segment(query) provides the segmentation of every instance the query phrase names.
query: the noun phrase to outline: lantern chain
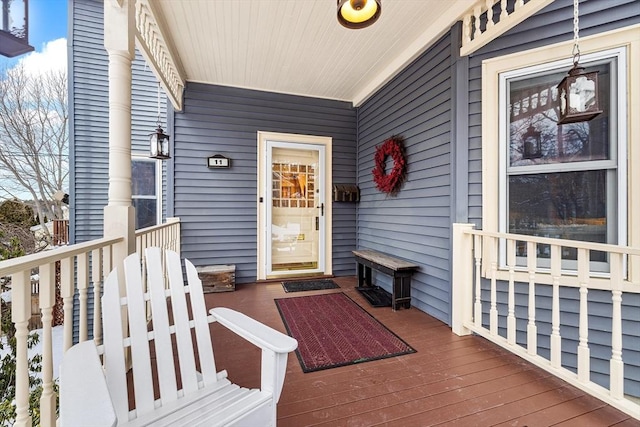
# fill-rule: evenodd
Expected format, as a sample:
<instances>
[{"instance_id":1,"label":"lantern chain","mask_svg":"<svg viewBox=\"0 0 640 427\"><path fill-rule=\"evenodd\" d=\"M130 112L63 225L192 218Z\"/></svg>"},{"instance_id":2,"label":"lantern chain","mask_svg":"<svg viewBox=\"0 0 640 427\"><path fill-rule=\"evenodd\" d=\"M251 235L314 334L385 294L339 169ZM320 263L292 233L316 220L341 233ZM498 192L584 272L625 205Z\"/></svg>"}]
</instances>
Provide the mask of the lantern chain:
<instances>
[{"instance_id":1,"label":"lantern chain","mask_svg":"<svg viewBox=\"0 0 640 427\"><path fill-rule=\"evenodd\" d=\"M158 82L157 95L157 123L159 129L161 126L161 114L160 95L160 82Z\"/></svg>"},{"instance_id":2,"label":"lantern chain","mask_svg":"<svg viewBox=\"0 0 640 427\"><path fill-rule=\"evenodd\" d=\"M580 59L579 38L579 0L574 0L574 7L573 26L574 38L573 57L574 65L578 64Z\"/></svg>"}]
</instances>

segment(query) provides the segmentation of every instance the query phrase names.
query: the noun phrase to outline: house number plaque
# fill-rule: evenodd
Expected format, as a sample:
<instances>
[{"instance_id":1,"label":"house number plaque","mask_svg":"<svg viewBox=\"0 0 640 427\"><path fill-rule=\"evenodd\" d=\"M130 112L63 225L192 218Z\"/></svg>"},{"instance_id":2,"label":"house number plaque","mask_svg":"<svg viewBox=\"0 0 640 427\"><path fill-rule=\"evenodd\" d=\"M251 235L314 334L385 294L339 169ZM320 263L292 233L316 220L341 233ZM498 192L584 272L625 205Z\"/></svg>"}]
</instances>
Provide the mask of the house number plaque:
<instances>
[{"instance_id":1,"label":"house number plaque","mask_svg":"<svg viewBox=\"0 0 640 427\"><path fill-rule=\"evenodd\" d=\"M209 168L229 168L231 163L230 159L222 155L218 154L213 156L208 157L207 162L208 169Z\"/></svg>"}]
</instances>

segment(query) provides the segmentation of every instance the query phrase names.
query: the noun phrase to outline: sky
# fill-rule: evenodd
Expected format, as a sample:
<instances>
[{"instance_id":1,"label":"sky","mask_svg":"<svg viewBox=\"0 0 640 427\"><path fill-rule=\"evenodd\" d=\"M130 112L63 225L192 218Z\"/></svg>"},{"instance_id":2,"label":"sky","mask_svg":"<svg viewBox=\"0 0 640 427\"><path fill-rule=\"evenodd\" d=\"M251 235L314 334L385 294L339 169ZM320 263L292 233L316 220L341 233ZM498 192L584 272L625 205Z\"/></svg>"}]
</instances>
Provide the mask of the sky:
<instances>
[{"instance_id":1,"label":"sky","mask_svg":"<svg viewBox=\"0 0 640 427\"><path fill-rule=\"evenodd\" d=\"M35 48L33 52L13 58L0 57L0 71L13 67L23 60L26 67L34 71L55 68L66 67L67 23L68 13L67 8L68 0L29 0L29 44Z\"/></svg>"}]
</instances>

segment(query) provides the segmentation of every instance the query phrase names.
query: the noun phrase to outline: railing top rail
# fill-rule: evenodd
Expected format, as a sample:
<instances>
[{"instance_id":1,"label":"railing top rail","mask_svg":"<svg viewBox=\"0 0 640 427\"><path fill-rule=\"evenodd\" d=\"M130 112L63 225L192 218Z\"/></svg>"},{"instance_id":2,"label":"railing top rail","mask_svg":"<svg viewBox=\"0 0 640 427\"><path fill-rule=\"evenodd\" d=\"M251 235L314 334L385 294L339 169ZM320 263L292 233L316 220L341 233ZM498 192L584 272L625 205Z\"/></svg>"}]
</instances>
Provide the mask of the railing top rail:
<instances>
[{"instance_id":1,"label":"railing top rail","mask_svg":"<svg viewBox=\"0 0 640 427\"><path fill-rule=\"evenodd\" d=\"M176 225L180 222L179 218L167 218L165 223L160 224L140 229L136 230L135 233L136 237L142 235L158 230L172 226Z\"/></svg>"},{"instance_id":2,"label":"railing top rail","mask_svg":"<svg viewBox=\"0 0 640 427\"><path fill-rule=\"evenodd\" d=\"M507 239L528 242L533 242L542 244L555 245L580 249L584 249L607 252L617 253L640 256L640 248L616 245L582 241L551 238L509 233L492 232L488 231L473 229L464 229L463 233L475 235L485 236L502 239Z\"/></svg>"},{"instance_id":3,"label":"railing top rail","mask_svg":"<svg viewBox=\"0 0 640 427\"><path fill-rule=\"evenodd\" d=\"M102 238L68 246L61 247L57 249L42 252L2 261L0 261L0 277L11 275L25 270L35 268L41 265L48 264L63 259L71 257L104 247L116 244L124 240L121 236L116 238Z\"/></svg>"}]
</instances>

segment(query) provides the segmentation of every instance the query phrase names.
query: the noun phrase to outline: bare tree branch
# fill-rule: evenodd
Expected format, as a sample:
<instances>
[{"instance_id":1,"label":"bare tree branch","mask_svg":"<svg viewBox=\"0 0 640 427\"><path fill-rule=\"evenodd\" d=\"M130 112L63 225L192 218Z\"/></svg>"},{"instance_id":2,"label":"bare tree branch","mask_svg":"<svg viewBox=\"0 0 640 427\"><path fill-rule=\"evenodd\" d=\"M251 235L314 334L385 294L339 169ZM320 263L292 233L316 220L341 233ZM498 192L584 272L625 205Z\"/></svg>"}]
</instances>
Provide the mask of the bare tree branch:
<instances>
[{"instance_id":1,"label":"bare tree branch","mask_svg":"<svg viewBox=\"0 0 640 427\"><path fill-rule=\"evenodd\" d=\"M47 220L62 219L61 202L54 199L54 194L66 187L69 173L68 138L67 77L66 71L51 71L41 74L28 74L22 64L0 74L0 198L14 198L25 201L31 198L42 226Z\"/></svg>"}]
</instances>

